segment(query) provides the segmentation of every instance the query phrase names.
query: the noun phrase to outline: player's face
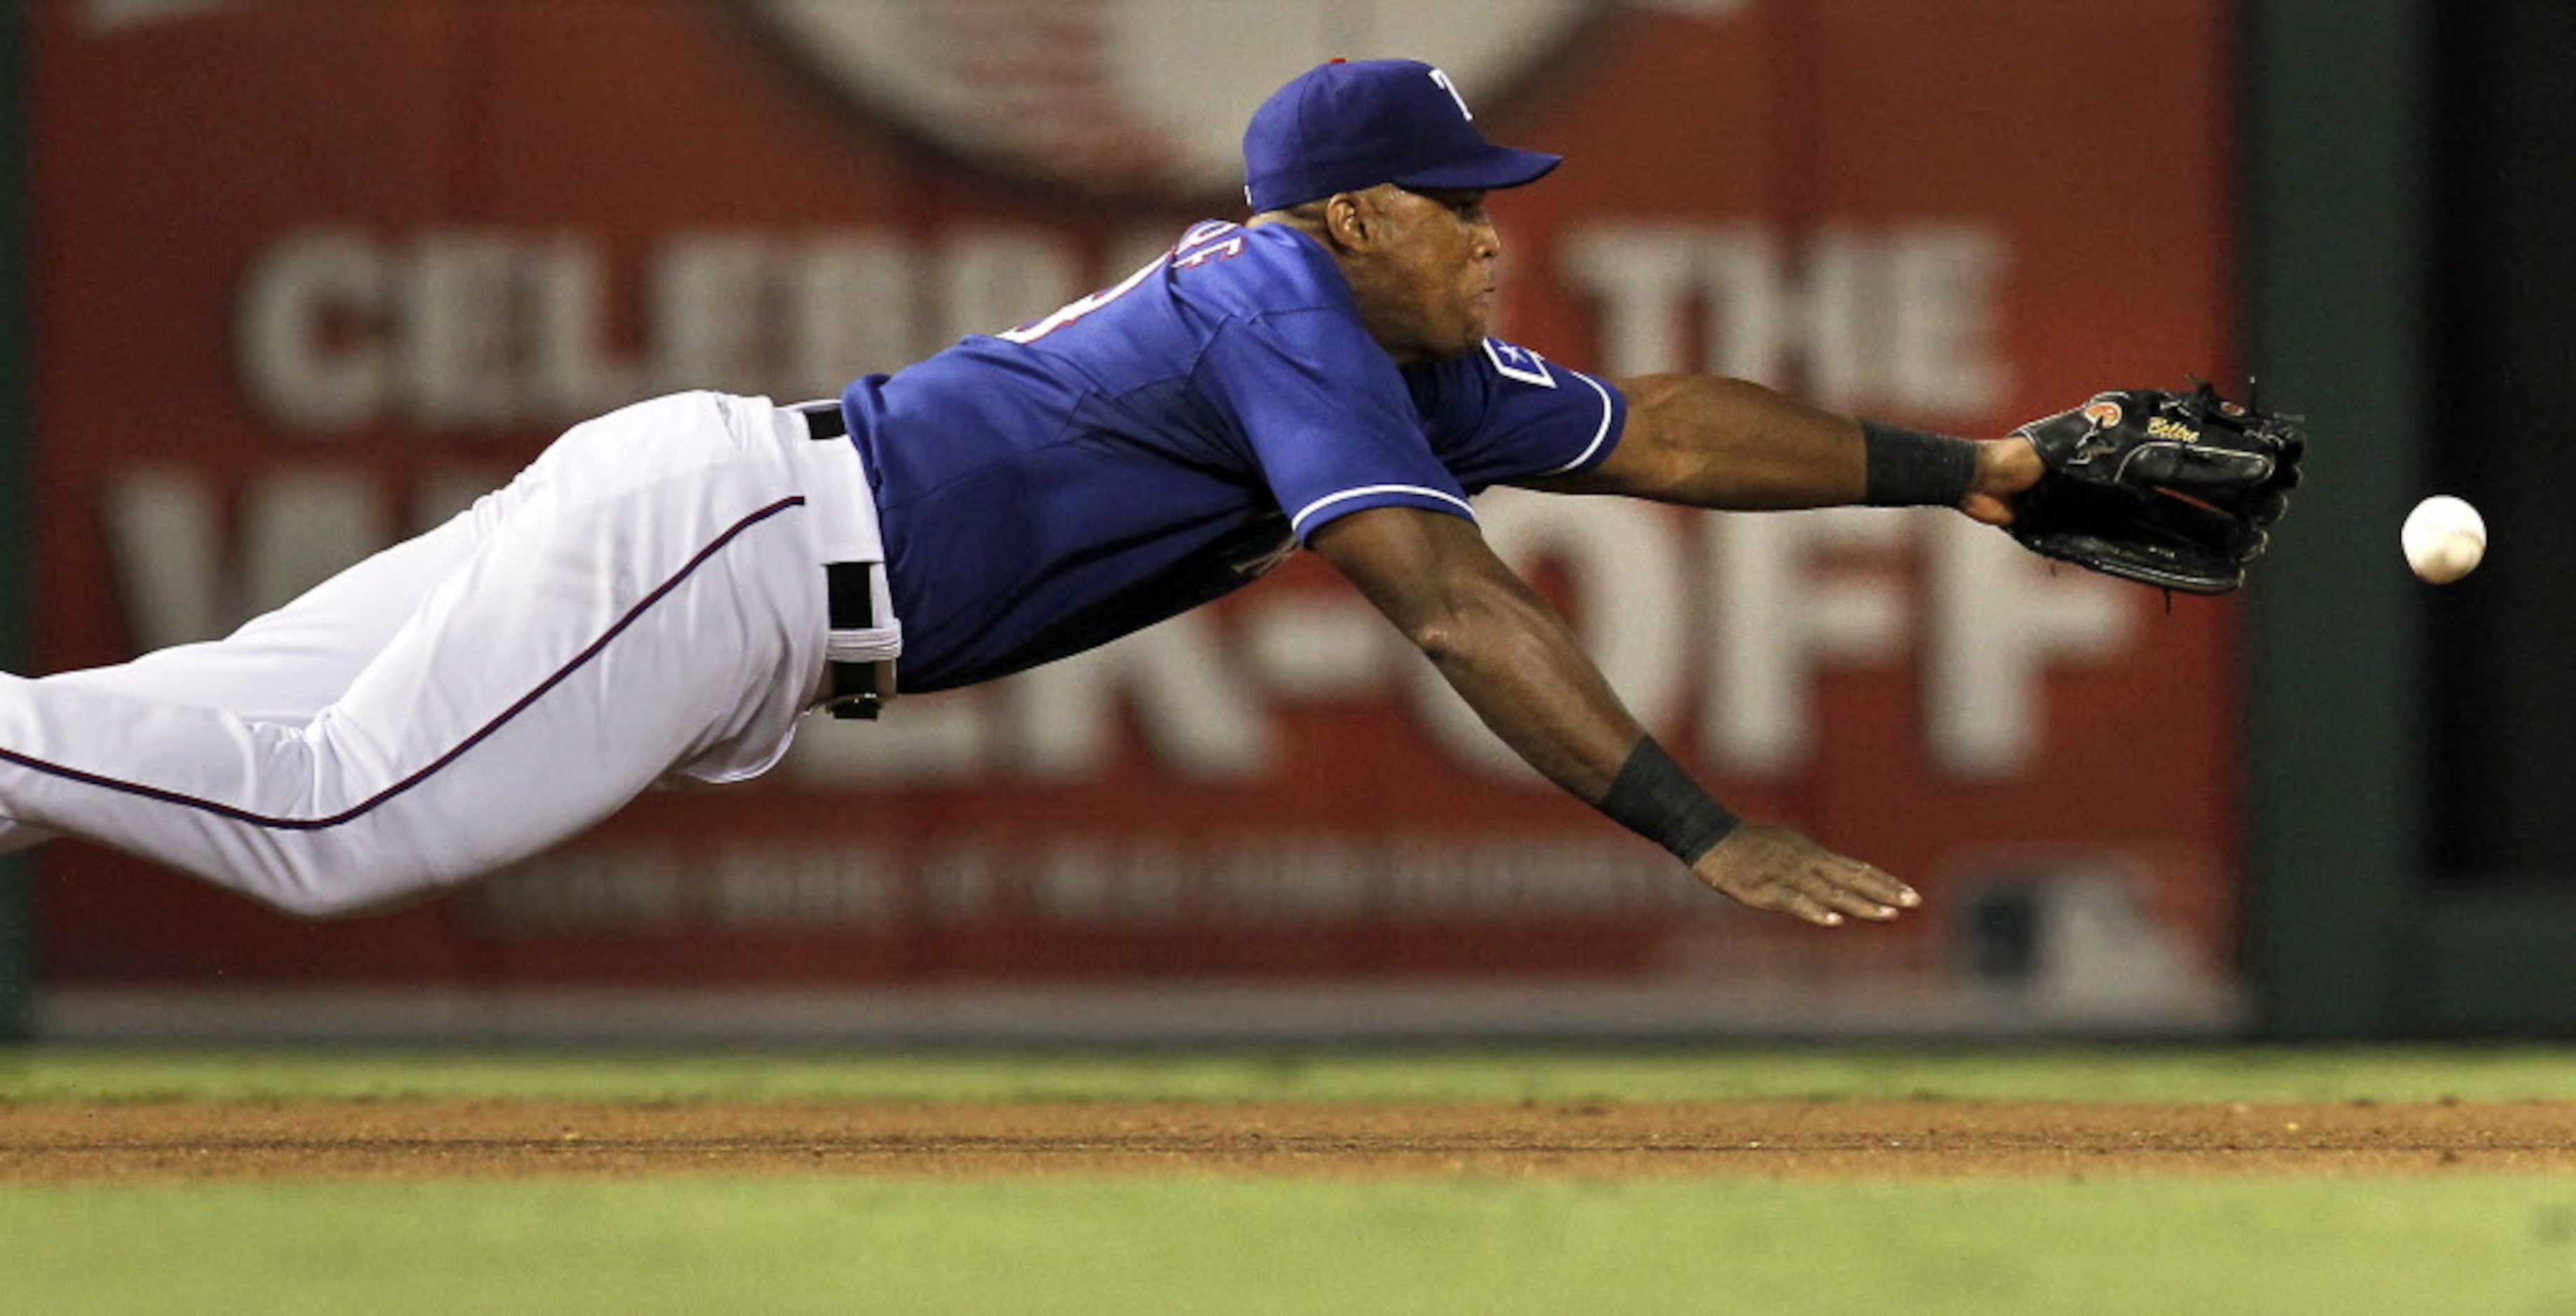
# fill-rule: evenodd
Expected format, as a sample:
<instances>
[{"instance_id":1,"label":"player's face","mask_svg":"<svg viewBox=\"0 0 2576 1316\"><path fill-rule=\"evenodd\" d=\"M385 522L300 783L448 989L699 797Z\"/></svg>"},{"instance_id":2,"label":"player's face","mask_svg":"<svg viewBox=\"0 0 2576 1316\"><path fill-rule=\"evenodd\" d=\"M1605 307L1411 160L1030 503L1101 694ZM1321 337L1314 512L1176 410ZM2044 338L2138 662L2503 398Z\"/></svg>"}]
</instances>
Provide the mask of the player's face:
<instances>
[{"instance_id":1,"label":"player's face","mask_svg":"<svg viewBox=\"0 0 2576 1316\"><path fill-rule=\"evenodd\" d=\"M1377 268L1362 301L1363 316L1376 338L1400 362L1446 359L1474 350L1486 336L1498 285L1500 238L1485 208L1485 192L1478 190L1407 189L1390 185L1376 190L1383 243Z\"/></svg>"}]
</instances>

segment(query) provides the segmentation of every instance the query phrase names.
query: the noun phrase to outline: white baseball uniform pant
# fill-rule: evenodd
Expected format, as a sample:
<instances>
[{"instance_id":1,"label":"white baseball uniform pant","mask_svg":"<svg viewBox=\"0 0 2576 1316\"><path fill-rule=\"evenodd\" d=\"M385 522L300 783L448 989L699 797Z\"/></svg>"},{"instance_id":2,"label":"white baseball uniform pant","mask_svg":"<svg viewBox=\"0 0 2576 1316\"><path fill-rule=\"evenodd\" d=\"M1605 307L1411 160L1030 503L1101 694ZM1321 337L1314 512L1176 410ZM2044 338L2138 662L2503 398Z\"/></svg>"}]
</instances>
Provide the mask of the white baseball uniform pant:
<instances>
[{"instance_id":1,"label":"white baseball uniform pant","mask_svg":"<svg viewBox=\"0 0 2576 1316\"><path fill-rule=\"evenodd\" d=\"M811 442L802 415L763 399L694 392L641 403L571 429L515 479L441 527L371 557L224 639L165 649L124 664L33 679L0 674L0 806L20 843L59 831L151 858L297 915L354 913L418 898L538 852L591 827L658 782L748 779L776 763L817 692L827 637L823 544L877 539L860 461L847 441Z\"/></svg>"}]
</instances>

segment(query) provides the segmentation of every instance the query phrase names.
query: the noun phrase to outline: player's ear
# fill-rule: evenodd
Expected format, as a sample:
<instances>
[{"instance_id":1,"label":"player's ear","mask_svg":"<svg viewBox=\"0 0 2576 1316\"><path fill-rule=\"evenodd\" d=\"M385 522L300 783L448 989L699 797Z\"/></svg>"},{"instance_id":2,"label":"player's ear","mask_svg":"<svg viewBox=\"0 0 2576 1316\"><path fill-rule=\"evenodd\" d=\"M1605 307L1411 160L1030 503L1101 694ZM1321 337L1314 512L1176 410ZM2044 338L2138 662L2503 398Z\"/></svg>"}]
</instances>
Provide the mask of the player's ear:
<instances>
[{"instance_id":1,"label":"player's ear","mask_svg":"<svg viewBox=\"0 0 2576 1316\"><path fill-rule=\"evenodd\" d=\"M1337 193L1324 201L1323 227L1330 241L1338 248L1347 249L1361 248L1368 245L1373 214L1367 193Z\"/></svg>"}]
</instances>

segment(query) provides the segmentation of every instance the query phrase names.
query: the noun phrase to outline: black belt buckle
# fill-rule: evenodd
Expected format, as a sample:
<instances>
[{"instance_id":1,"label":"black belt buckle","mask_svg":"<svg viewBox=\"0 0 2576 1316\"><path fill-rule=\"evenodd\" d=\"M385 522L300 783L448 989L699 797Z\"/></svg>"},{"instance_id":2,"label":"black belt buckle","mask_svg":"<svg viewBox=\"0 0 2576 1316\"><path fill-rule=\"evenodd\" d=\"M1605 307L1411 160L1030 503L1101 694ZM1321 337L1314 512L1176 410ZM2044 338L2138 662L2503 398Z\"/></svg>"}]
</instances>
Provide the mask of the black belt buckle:
<instances>
[{"instance_id":1,"label":"black belt buckle","mask_svg":"<svg viewBox=\"0 0 2576 1316\"><path fill-rule=\"evenodd\" d=\"M890 665L882 662L858 663L829 662L827 666L827 678L825 694L818 707L837 719L857 719L874 720L880 717L888 695L880 686L884 670Z\"/></svg>"}]
</instances>

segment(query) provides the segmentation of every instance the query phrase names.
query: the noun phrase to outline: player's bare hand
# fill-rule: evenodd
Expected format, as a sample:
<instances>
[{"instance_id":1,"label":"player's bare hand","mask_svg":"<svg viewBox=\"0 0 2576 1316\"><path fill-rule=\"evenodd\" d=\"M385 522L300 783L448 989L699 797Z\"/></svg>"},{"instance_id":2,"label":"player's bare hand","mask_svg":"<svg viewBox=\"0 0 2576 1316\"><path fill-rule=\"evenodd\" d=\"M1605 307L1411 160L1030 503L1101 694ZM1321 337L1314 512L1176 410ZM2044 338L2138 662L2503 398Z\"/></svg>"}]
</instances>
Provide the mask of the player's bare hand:
<instances>
[{"instance_id":1,"label":"player's bare hand","mask_svg":"<svg viewBox=\"0 0 2576 1316\"><path fill-rule=\"evenodd\" d=\"M1974 478L1959 510L1980 523L2002 526L2012 523L2017 497L2032 488L2046 472L2031 441L2018 435L1978 443Z\"/></svg>"},{"instance_id":2,"label":"player's bare hand","mask_svg":"<svg viewBox=\"0 0 2576 1316\"><path fill-rule=\"evenodd\" d=\"M1870 865L1829 851L1795 831L1745 822L1693 866L1694 875L1714 889L1752 908L1786 914L1822 926L1839 926L1851 917L1884 923L1922 902L1912 888Z\"/></svg>"}]
</instances>

